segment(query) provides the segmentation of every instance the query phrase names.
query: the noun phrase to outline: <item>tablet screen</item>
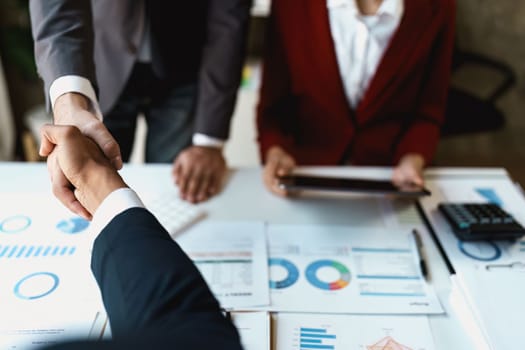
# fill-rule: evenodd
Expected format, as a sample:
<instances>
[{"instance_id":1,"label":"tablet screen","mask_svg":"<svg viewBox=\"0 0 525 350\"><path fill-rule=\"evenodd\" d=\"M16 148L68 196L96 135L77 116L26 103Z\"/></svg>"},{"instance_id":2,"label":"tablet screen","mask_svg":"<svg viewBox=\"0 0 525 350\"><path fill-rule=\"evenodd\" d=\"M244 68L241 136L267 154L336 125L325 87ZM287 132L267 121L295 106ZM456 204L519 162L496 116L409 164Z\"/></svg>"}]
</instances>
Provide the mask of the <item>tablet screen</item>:
<instances>
[{"instance_id":1,"label":"tablet screen","mask_svg":"<svg viewBox=\"0 0 525 350\"><path fill-rule=\"evenodd\" d=\"M385 180L375 180L355 178L314 177L308 176L297 176L293 175L279 178L279 186L284 189L292 191L299 190L310 190L354 192L381 194L387 194L412 197L427 196L431 194L428 190L422 187L415 186L397 187L392 182Z\"/></svg>"}]
</instances>

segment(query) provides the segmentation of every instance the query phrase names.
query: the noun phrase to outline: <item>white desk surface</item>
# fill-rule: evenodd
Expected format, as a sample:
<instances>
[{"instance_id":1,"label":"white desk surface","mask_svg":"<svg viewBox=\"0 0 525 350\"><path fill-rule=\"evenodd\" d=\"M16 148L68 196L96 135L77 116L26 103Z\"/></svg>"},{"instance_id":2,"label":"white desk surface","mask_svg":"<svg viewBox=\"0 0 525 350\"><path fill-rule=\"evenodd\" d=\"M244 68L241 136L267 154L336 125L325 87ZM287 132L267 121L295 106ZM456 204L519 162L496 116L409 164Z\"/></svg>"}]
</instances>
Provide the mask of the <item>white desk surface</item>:
<instances>
[{"instance_id":1,"label":"white desk surface","mask_svg":"<svg viewBox=\"0 0 525 350\"><path fill-rule=\"evenodd\" d=\"M261 169L255 168L231 170L222 192L210 201L200 205L207 213L207 218L217 220L262 220L273 223L330 224L344 224L356 226L372 224L373 219L367 211L365 202L373 199L335 197L331 198L304 197L291 199L278 198L270 193L263 187ZM437 349L458 349L467 350L475 348L450 307L449 300L451 285L448 271L444 261L428 232L422 234L429 265L431 281L446 311L446 315L433 315L429 317ZM44 163L0 163L0 192L50 192L49 177ZM139 193L161 191L172 187L171 165L126 165L121 173L125 181ZM324 174L355 176L363 176L388 179L391 171L387 168L378 168L333 167L329 168L303 168L301 172ZM457 168L455 169L431 169L427 171L428 178L444 176L508 176L503 169L481 169Z\"/></svg>"}]
</instances>

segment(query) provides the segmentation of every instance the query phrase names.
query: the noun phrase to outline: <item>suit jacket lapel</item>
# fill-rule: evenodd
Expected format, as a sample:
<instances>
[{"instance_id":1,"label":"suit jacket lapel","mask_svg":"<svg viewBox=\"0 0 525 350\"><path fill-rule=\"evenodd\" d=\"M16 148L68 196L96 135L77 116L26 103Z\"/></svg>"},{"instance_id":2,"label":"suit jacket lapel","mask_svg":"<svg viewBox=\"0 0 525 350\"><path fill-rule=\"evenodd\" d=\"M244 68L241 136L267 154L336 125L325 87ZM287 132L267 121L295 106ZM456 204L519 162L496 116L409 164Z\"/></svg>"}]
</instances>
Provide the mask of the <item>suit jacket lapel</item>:
<instances>
[{"instance_id":1,"label":"suit jacket lapel","mask_svg":"<svg viewBox=\"0 0 525 350\"><path fill-rule=\"evenodd\" d=\"M418 48L418 44L424 33L426 26L431 20L433 12L432 0L405 0L405 10L399 26L381 60L377 70L362 100L357 108L357 112L360 123L375 113L371 112L365 114L364 111L378 104L377 101L392 87L396 88L392 84L396 75L403 69L410 60L408 59L411 53Z\"/></svg>"}]
</instances>

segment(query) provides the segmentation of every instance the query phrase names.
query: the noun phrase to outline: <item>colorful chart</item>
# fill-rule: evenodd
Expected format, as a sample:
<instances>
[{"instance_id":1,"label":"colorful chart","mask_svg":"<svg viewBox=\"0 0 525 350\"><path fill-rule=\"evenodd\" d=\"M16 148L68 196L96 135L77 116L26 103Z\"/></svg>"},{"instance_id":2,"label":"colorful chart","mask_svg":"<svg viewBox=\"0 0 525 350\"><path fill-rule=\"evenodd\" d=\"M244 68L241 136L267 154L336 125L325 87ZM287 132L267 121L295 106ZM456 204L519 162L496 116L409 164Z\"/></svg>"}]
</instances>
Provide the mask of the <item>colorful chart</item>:
<instances>
[{"instance_id":1,"label":"colorful chart","mask_svg":"<svg viewBox=\"0 0 525 350\"><path fill-rule=\"evenodd\" d=\"M459 241L458 246L461 252L468 257L475 260L482 261L495 261L501 257L502 253L501 249L495 243L491 242L465 242Z\"/></svg>"},{"instance_id":2,"label":"colorful chart","mask_svg":"<svg viewBox=\"0 0 525 350\"><path fill-rule=\"evenodd\" d=\"M13 259L41 257L52 256L60 256L73 255L76 250L76 246L64 246L56 245L58 246L44 245L0 245L0 259L4 258L7 259Z\"/></svg>"},{"instance_id":3,"label":"colorful chart","mask_svg":"<svg viewBox=\"0 0 525 350\"><path fill-rule=\"evenodd\" d=\"M490 188L475 188L475 191L481 196L489 201L490 203L495 204L501 207L503 206L503 201L499 196L494 189Z\"/></svg>"},{"instance_id":4,"label":"colorful chart","mask_svg":"<svg viewBox=\"0 0 525 350\"><path fill-rule=\"evenodd\" d=\"M64 233L69 234L75 234L83 231L89 226L89 222L86 220L80 217L74 217L69 219L60 221L55 227Z\"/></svg>"},{"instance_id":5,"label":"colorful chart","mask_svg":"<svg viewBox=\"0 0 525 350\"><path fill-rule=\"evenodd\" d=\"M344 265L339 262L332 260L318 260L310 264L306 269L306 279L314 286L320 289L327 290L336 290L341 289L345 287L349 284L350 280L350 272L348 268ZM318 278L318 270L325 267L329 267L333 268L339 272L340 276L336 281L330 282L325 282Z\"/></svg>"},{"instance_id":6,"label":"colorful chart","mask_svg":"<svg viewBox=\"0 0 525 350\"><path fill-rule=\"evenodd\" d=\"M281 289L289 287L297 282L299 275L299 271L295 264L290 261L286 259L278 258L269 258L269 266L280 266L286 269L287 274L285 278L277 281L271 280L269 282L270 288L275 289Z\"/></svg>"},{"instance_id":7,"label":"colorful chart","mask_svg":"<svg viewBox=\"0 0 525 350\"><path fill-rule=\"evenodd\" d=\"M374 344L367 346L366 345L367 350L412 350L412 348L406 346L401 344L389 336L386 336Z\"/></svg>"},{"instance_id":8,"label":"colorful chart","mask_svg":"<svg viewBox=\"0 0 525 350\"><path fill-rule=\"evenodd\" d=\"M28 228L31 224L31 219L24 215L15 215L5 219L0 222L0 232L9 234L13 233L17 233L22 231Z\"/></svg>"},{"instance_id":9,"label":"colorful chart","mask_svg":"<svg viewBox=\"0 0 525 350\"><path fill-rule=\"evenodd\" d=\"M332 350L336 348L333 344L336 338L336 334L329 334L327 329L321 328L312 328L300 327L300 349L323 349Z\"/></svg>"},{"instance_id":10,"label":"colorful chart","mask_svg":"<svg viewBox=\"0 0 525 350\"><path fill-rule=\"evenodd\" d=\"M53 273L49 272L36 272L26 276L16 283L13 291L16 297L26 300L32 300L41 298L46 296L50 294L58 287L59 283L59 279L57 275Z\"/></svg>"}]
</instances>

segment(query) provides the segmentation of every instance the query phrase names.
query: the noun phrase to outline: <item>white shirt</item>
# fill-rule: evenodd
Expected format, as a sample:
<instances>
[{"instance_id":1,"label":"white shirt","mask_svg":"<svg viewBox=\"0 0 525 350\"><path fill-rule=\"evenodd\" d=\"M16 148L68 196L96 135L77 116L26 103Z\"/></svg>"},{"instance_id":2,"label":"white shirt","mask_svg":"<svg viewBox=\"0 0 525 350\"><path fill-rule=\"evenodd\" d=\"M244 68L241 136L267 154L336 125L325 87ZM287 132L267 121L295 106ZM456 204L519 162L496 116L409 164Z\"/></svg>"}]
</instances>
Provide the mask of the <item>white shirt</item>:
<instances>
[{"instance_id":1,"label":"white shirt","mask_svg":"<svg viewBox=\"0 0 525 350\"><path fill-rule=\"evenodd\" d=\"M101 120L103 120L103 116L100 109L93 86L89 80L83 77L74 75L68 75L57 78L50 86L50 101L53 109L58 97L66 93L71 92L79 93L85 96L90 100L92 112ZM145 16L144 21L144 28L140 45L137 56L137 61L146 63L151 62L152 58L151 53L151 31L149 18ZM196 132L193 136L192 143L197 146L220 148L224 146L225 140L220 139Z\"/></svg>"},{"instance_id":2,"label":"white shirt","mask_svg":"<svg viewBox=\"0 0 525 350\"><path fill-rule=\"evenodd\" d=\"M366 16L361 14L355 0L327 0L330 27L341 78L347 99L352 107L356 108L366 92L393 35L398 27L404 12L404 0L384 0L375 15Z\"/></svg>"},{"instance_id":3,"label":"white shirt","mask_svg":"<svg viewBox=\"0 0 525 350\"><path fill-rule=\"evenodd\" d=\"M99 206L95 213L94 213L91 225L92 230L98 235L117 215L133 207L143 208L145 207L143 203L134 191L129 188L121 188L114 191L107 196ZM94 240L96 237L93 237Z\"/></svg>"}]
</instances>

